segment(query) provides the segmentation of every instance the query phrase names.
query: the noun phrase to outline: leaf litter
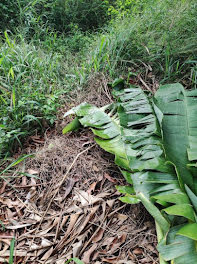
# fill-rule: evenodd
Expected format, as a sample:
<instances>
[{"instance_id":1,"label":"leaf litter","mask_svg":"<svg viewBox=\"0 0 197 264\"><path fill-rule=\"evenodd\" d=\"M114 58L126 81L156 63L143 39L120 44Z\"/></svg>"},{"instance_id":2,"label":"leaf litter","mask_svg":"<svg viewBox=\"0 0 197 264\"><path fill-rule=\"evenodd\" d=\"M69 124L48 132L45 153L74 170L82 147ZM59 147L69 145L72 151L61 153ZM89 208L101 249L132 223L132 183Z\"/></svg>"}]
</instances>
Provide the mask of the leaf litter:
<instances>
[{"instance_id":1,"label":"leaf litter","mask_svg":"<svg viewBox=\"0 0 197 264\"><path fill-rule=\"evenodd\" d=\"M27 145L26 152L31 153L32 149L36 153L35 157L27 160L18 169L18 173L14 172L15 178L11 177L8 182L0 181L0 263L9 263L11 241L15 238L14 263L45 263L64 264L68 259L77 257L86 264L90 263L101 264L109 263L116 264L128 264L139 263L154 264L158 263L158 254L156 249L157 239L153 220L141 205L125 205L119 199L122 195L116 191L115 185L125 185L124 179L113 162L113 157L102 150L95 144L91 133L83 130L66 136L59 135L57 130L53 135L46 133L45 140L39 136L31 137ZM107 80L102 76L96 76L98 86L94 90L90 81L90 91L86 100L90 102L97 100L98 105L106 104L110 99L110 94L106 87ZM57 123L58 127L66 125Z\"/></svg>"},{"instance_id":2,"label":"leaf litter","mask_svg":"<svg viewBox=\"0 0 197 264\"><path fill-rule=\"evenodd\" d=\"M113 157L106 153L93 143L93 139L90 133L82 131L77 135L57 136L46 139L44 146L38 147L35 158L26 161L25 171L39 177L33 178L21 176L10 180L9 185L2 182L0 187L1 191L0 203L1 213L0 219L2 223L0 234L0 262L9 261L9 249L11 241L15 236L15 249L14 256L15 263L55 263L60 264L72 257L77 257L86 263L157 263L156 238L154 227L152 220L141 205L125 205L118 199L121 195L115 190L115 184L124 185L124 180L120 173L111 161ZM76 156L83 151L73 165L64 182L60 185L63 178Z\"/></svg>"}]
</instances>

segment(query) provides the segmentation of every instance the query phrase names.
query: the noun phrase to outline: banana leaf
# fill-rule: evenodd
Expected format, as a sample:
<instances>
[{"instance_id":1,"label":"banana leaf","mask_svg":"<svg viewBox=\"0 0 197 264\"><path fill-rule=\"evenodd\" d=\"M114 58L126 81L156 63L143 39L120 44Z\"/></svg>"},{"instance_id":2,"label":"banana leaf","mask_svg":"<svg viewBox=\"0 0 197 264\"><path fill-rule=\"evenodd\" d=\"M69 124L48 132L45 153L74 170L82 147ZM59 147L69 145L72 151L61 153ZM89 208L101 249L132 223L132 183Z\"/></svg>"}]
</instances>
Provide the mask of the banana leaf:
<instances>
[{"instance_id":1,"label":"banana leaf","mask_svg":"<svg viewBox=\"0 0 197 264\"><path fill-rule=\"evenodd\" d=\"M162 126L164 147L166 153L167 159L171 161L175 164L180 183L184 189L184 183L192 190L197 193L197 168L190 168L186 165L197 160L197 90L188 91L183 89L185 88L180 84L161 85L155 96L155 102L158 107L163 113Z\"/></svg>"},{"instance_id":2,"label":"banana leaf","mask_svg":"<svg viewBox=\"0 0 197 264\"><path fill-rule=\"evenodd\" d=\"M196 92L186 92L181 85L177 84L173 85L162 86L153 98L140 88L132 86L125 89L123 83L119 82L114 88L113 94L116 99L115 103L102 108L98 108L86 103L80 105L74 108L66 114L75 114L82 126L91 128L96 137L95 140L105 150L115 155L115 162L120 168L125 178L135 192L134 195L128 192L121 200L125 202L136 203L141 201L145 207L155 219L158 228L161 232L158 246L161 262L172 261L176 264L185 263L197 264L196 243L196 236L197 232L196 215L197 198L196 193L196 164L197 142L195 138L197 127L195 123L197 120L197 103L195 107ZM181 252L185 244L187 244L187 251ZM191 253L191 260L185 261ZM70 127L64 129L64 131L70 131Z\"/></svg>"}]
</instances>

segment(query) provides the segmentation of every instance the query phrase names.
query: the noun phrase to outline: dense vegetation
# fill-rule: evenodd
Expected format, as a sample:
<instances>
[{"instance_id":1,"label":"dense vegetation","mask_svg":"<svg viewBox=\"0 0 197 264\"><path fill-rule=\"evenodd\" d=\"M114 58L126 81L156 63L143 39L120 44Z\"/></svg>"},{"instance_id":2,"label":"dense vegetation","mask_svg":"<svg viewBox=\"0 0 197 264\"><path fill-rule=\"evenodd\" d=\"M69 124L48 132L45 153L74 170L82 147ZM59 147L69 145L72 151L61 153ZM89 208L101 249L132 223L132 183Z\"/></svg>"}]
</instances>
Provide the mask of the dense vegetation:
<instances>
[{"instance_id":1,"label":"dense vegetation","mask_svg":"<svg viewBox=\"0 0 197 264\"><path fill-rule=\"evenodd\" d=\"M114 1L84 0L3 0L0 4L1 23L0 28L1 36L0 45L0 156L10 155L16 150L16 146L21 143L26 136L37 131L43 131L48 126L54 124L57 110L63 102L66 94L75 89L83 89L88 79L96 72L101 72L113 78L120 74L126 75L131 71L141 75L148 70L162 83L173 81L178 81L190 87L197 87L197 49L196 45L197 15L197 5L195 0L147 0L118 0Z\"/></svg>"}]
</instances>

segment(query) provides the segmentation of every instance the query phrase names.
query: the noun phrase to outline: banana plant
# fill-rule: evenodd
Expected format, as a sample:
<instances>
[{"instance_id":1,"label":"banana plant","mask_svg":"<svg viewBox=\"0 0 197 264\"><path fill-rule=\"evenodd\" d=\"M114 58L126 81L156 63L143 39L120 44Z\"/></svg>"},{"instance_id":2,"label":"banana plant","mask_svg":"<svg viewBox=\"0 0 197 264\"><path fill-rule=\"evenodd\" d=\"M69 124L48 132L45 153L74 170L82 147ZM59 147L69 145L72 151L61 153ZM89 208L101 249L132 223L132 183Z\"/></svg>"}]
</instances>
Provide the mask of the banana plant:
<instances>
[{"instance_id":1,"label":"banana plant","mask_svg":"<svg viewBox=\"0 0 197 264\"><path fill-rule=\"evenodd\" d=\"M70 110L65 116L72 114L76 116L73 122L64 128L63 134L76 129L81 125L85 127L90 127L95 136L96 142L106 151L115 155L115 162L119 167L129 186L121 187L116 188L126 195L120 200L131 203L135 203L142 202L145 207L155 220L158 240L158 250L160 254L160 263L187 264L197 264L197 258L197 162L197 90L187 91L179 84L162 85L154 96L149 94L138 87L132 86L125 88L124 80L120 79L113 84L113 93L115 100L113 104L98 108L92 105L84 103Z\"/></svg>"}]
</instances>

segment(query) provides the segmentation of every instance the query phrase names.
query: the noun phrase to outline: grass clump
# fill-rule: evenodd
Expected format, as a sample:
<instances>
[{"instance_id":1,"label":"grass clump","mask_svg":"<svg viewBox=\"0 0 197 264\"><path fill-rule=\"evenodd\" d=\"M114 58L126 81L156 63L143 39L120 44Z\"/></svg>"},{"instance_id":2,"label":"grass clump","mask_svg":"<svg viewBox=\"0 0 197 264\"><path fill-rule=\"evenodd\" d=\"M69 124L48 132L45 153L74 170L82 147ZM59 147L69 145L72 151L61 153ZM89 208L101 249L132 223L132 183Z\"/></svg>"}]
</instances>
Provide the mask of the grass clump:
<instances>
[{"instance_id":1,"label":"grass clump","mask_svg":"<svg viewBox=\"0 0 197 264\"><path fill-rule=\"evenodd\" d=\"M1 55L0 64L0 136L0 152L3 152L2 148L8 151L12 150L16 141L21 144L21 139L30 134L36 131L41 130L46 123L53 124L55 120L57 109L60 104L58 97L63 93L63 75L61 62L62 58L59 54L47 53L35 46L24 41L18 42L10 39L7 34L5 34L7 41L2 44L0 51Z\"/></svg>"}]
</instances>

